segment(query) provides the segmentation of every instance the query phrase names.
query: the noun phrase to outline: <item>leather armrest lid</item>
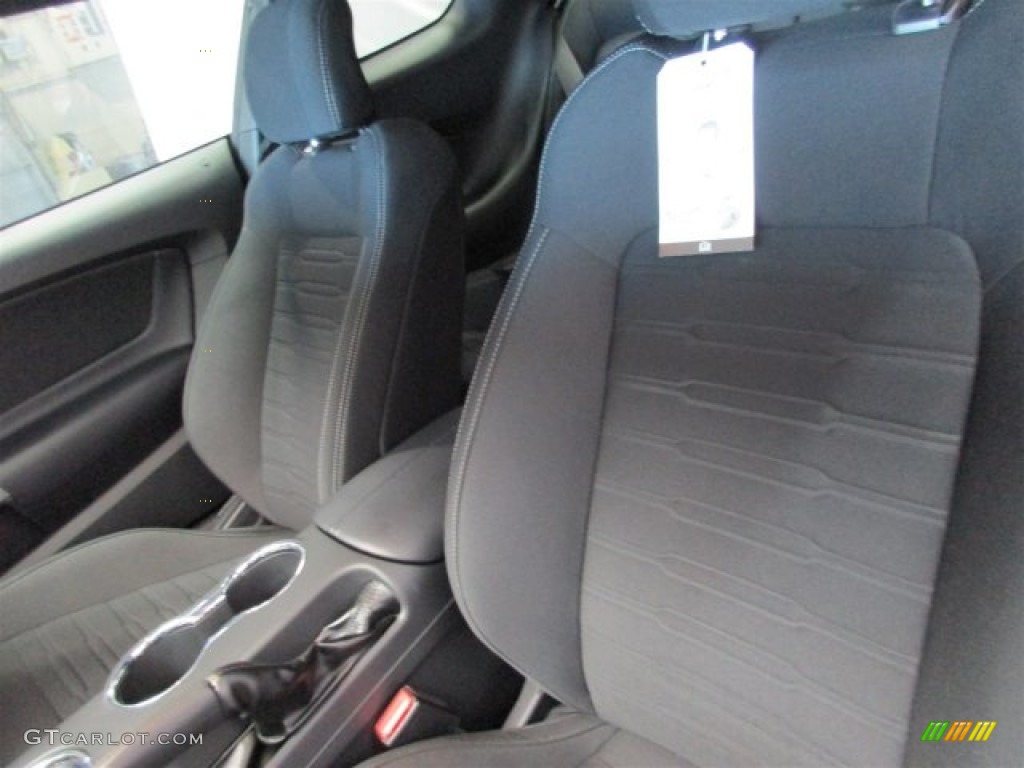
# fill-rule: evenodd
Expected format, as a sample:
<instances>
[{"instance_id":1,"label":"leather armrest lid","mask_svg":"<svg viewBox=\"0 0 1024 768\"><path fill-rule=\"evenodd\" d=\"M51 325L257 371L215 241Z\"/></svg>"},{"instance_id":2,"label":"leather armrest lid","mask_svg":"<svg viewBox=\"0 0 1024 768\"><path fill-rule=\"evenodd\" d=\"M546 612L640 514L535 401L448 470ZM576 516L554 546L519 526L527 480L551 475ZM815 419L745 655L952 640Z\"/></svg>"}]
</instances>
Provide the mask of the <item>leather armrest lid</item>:
<instances>
[{"instance_id":1,"label":"leather armrest lid","mask_svg":"<svg viewBox=\"0 0 1024 768\"><path fill-rule=\"evenodd\" d=\"M443 559L443 525L449 467L460 411L452 411L431 424L350 480L334 498L320 509L316 517L318 527L339 542L377 558L408 563L432 563Z\"/></svg>"}]
</instances>

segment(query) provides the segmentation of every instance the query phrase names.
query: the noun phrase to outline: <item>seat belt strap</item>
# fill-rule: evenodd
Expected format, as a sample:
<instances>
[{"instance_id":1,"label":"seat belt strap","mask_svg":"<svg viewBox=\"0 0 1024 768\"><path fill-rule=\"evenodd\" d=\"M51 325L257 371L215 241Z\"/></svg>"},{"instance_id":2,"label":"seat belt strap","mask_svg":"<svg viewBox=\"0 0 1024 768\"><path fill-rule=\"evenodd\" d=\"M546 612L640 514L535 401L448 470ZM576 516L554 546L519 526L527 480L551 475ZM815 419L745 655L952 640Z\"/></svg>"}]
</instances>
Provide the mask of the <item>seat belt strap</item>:
<instances>
[{"instance_id":1,"label":"seat belt strap","mask_svg":"<svg viewBox=\"0 0 1024 768\"><path fill-rule=\"evenodd\" d=\"M560 32L557 38L554 65L556 76L563 91L567 96L584 80L584 74L575 55L569 45L565 37Z\"/></svg>"}]
</instances>

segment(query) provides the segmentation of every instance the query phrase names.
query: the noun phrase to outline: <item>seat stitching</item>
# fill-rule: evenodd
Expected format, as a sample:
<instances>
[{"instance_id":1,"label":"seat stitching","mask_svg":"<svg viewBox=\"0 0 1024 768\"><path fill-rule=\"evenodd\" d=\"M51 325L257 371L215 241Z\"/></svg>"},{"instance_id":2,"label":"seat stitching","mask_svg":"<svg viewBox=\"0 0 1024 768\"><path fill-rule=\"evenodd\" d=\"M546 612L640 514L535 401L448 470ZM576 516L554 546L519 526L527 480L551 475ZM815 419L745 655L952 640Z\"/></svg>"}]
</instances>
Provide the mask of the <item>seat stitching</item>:
<instances>
[{"instance_id":1,"label":"seat stitching","mask_svg":"<svg viewBox=\"0 0 1024 768\"><path fill-rule=\"evenodd\" d=\"M382 443L392 421L388 417L392 412L391 404L394 398L394 391L400 379L399 372L399 362L405 349L403 344L409 331L409 317L412 312L412 306L416 292L417 276L425 269L424 265L427 257L427 252L424 244L444 201L444 197L438 197L433 203L420 231L415 250L416 256L413 273L407 284L401 312L398 336L395 341L389 370L385 398L384 416L381 422L382 426L380 431Z\"/></svg>"},{"instance_id":2,"label":"seat stitching","mask_svg":"<svg viewBox=\"0 0 1024 768\"><path fill-rule=\"evenodd\" d=\"M542 155L538 176L538 193L532 220L524 242L528 242L539 222L550 155L550 149L554 142L554 138L570 106L586 88L598 79L613 63L631 53L645 52L665 61L669 60L667 56L645 44L635 44L623 48L611 55L586 77L582 83L570 94L552 125L548 135L548 140Z\"/></svg>"},{"instance_id":3,"label":"seat stitching","mask_svg":"<svg viewBox=\"0 0 1024 768\"><path fill-rule=\"evenodd\" d=\"M634 15L636 19L647 33L652 35L656 35L656 34L642 14L636 11L636 7L634 5Z\"/></svg>"},{"instance_id":4,"label":"seat stitching","mask_svg":"<svg viewBox=\"0 0 1024 768\"><path fill-rule=\"evenodd\" d=\"M461 420L456 437L458 456L453 465L455 469L453 497L449 507L452 532L450 539L452 554L451 559L457 596L463 590L458 557L458 530L466 470L469 462L469 445L475 437L479 417L490 386L493 372L506 334L526 283L539 253L547 239L550 230L545 229L540 236L524 267L506 308L502 312L501 325L494 344L489 353L486 367L480 382L479 394L474 397L470 418ZM464 605L463 610L467 618L482 635L484 634L472 618L470 609ZM467 424L464 431L462 424Z\"/></svg>"},{"instance_id":5,"label":"seat stitching","mask_svg":"<svg viewBox=\"0 0 1024 768\"><path fill-rule=\"evenodd\" d=\"M468 419L462 419L456 437L456 451L458 458L452 465L458 469L453 495L454 499L450 512L454 529L458 524L458 508L460 504L462 487L461 480L469 444L473 438L475 430L463 429ZM623 49L614 54L606 60L570 95L551 128L549 136L554 137L563 117L574 99L592 82L615 61L630 53L641 51L650 53L663 58L659 53L644 45L634 45ZM550 138L543 154L539 170L539 189L535 211L525 241L529 242L539 222L543 194L549 157L548 149L553 142ZM526 280L527 273L547 234L546 230L528 260L521 275L517 279L516 293L520 292ZM480 410L488 385L482 382L479 392L471 393L473 411L471 421L476 421L476 411ZM500 350L500 340L489 350L489 358L495 358ZM502 322L507 324L505 315L512 310L501 307L498 312L502 317ZM453 531L452 553L457 554L457 548Z\"/></svg>"},{"instance_id":6,"label":"seat stitching","mask_svg":"<svg viewBox=\"0 0 1024 768\"><path fill-rule=\"evenodd\" d=\"M976 0L978 1L970 5L964 14L959 21L963 21L965 19L969 17L976 12L984 5L987 0Z\"/></svg>"},{"instance_id":7,"label":"seat stitching","mask_svg":"<svg viewBox=\"0 0 1024 768\"><path fill-rule=\"evenodd\" d=\"M326 49L324 42L324 37L327 26L324 22L327 10L327 0L321 0L320 7L317 39L318 37L319 61L321 72L321 84L328 109L336 124L336 128L341 128L341 121L334 91L330 85Z\"/></svg>"},{"instance_id":8,"label":"seat stitching","mask_svg":"<svg viewBox=\"0 0 1024 768\"><path fill-rule=\"evenodd\" d=\"M328 384L325 394L321 420L320 437L316 470L317 476L317 493L319 498L327 498L330 494L330 490L324 480L325 457L328 452L328 428L331 405L334 400L334 391L338 383L339 365L343 349L350 340L349 347L354 343L346 332L347 327L346 320L349 314L362 298L362 292L359 287L353 283L348 292L348 298L350 302L347 306L345 314L337 328L337 338L332 359ZM336 446L331 446L330 450L332 462L336 451Z\"/></svg>"},{"instance_id":9,"label":"seat stitching","mask_svg":"<svg viewBox=\"0 0 1024 768\"><path fill-rule=\"evenodd\" d=\"M333 463L331 481L333 486L327 490L332 494L340 484L339 478L346 456L344 441L349 425L353 395L353 387L359 352L372 298L380 270L380 263L384 245L385 215L387 204L387 190L384 182L385 148L384 143L380 141L375 128L370 128L367 133L376 148L377 166L377 204L378 212L374 246L370 258L369 274L355 305L355 325L351 342L347 347L342 387L334 437Z\"/></svg>"},{"instance_id":10,"label":"seat stitching","mask_svg":"<svg viewBox=\"0 0 1024 768\"><path fill-rule=\"evenodd\" d=\"M461 420L457 434L452 464L452 485L446 512L449 533L447 540L451 555L449 563L456 598L468 622L493 650L497 651L499 646L493 642L481 628L461 595L464 590L459 568L458 545L458 530L463 492L471 445L475 437L479 416L491 384L491 377L514 312L533 266L549 232L545 227L523 269L518 274L514 292L510 299L507 290L498 312L502 324L494 343L488 351L488 360L482 379L475 375L469 399L470 415ZM665 56L645 45L629 45L609 57L591 73L569 97L550 129L548 142L543 153L538 175L538 192L535 210L525 241L529 242L540 225L543 196L551 149L559 127L572 102L603 74L619 59L636 52L648 53L664 60ZM493 334L489 332L488 339L493 338Z\"/></svg>"}]
</instances>

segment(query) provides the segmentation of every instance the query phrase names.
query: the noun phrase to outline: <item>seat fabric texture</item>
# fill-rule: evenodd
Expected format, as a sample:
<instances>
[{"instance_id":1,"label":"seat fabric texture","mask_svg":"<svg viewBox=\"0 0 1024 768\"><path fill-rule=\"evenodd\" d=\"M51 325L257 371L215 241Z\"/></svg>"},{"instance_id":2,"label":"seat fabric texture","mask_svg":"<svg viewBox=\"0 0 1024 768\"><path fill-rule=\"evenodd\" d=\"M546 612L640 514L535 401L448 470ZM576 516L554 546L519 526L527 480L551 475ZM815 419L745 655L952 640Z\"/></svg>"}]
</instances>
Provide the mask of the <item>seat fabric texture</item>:
<instances>
[{"instance_id":1,"label":"seat fabric texture","mask_svg":"<svg viewBox=\"0 0 1024 768\"><path fill-rule=\"evenodd\" d=\"M463 283L461 206L455 160L443 140L423 125L407 120L372 121L372 102L352 45L351 15L346 2L276 0L257 16L247 50L246 89L260 128L279 148L257 169L247 189L241 236L218 284L198 334L186 384L183 416L191 444L210 469L233 491L276 526L274 533L224 534L141 531L101 540L60 555L0 585L0 764L22 752L24 729L53 727L97 692L116 662L141 637L194 602L242 556L287 532L310 524L316 511L351 477L414 432L459 404L462 392L459 355Z\"/></svg>"},{"instance_id":2,"label":"seat fabric texture","mask_svg":"<svg viewBox=\"0 0 1024 768\"><path fill-rule=\"evenodd\" d=\"M0 594L0 761L5 765L25 749L25 729L54 727L100 691L120 657L155 627L181 614L220 582L230 571L233 561L282 536L280 529L231 533L217 533L155 529L107 536L81 545L5 581Z\"/></svg>"},{"instance_id":3,"label":"seat fabric texture","mask_svg":"<svg viewBox=\"0 0 1024 768\"><path fill-rule=\"evenodd\" d=\"M474 734L419 743L393 753L387 753L363 764L363 768L518 768L525 766L558 766L566 768L663 768L667 766L694 768L660 747L609 725L594 716L576 712L555 712L543 723L518 730Z\"/></svg>"},{"instance_id":4,"label":"seat fabric texture","mask_svg":"<svg viewBox=\"0 0 1024 768\"><path fill-rule=\"evenodd\" d=\"M1018 766L1024 764L1024 617L1024 141L1024 12L1016 0L985 0L955 25L923 34L892 36L887 5L757 34L756 130L758 241L753 253L658 259L655 77L667 58L693 50L692 44L651 36L612 55L576 90L551 131L543 162L534 223L481 357L455 446L446 534L447 565L460 608L479 638L559 700L633 738L618 765L642 764L655 747L674 756L664 764L718 766ZM600 758L587 747L538 755L533 728L496 737L461 737L438 743L447 764L576 766ZM990 741L940 747L919 741L930 720L998 720ZM660 6L652 18L689 36L685 2L634 0ZM375 765L424 764L398 752ZM426 761L436 754L428 742L407 754Z\"/></svg>"}]
</instances>

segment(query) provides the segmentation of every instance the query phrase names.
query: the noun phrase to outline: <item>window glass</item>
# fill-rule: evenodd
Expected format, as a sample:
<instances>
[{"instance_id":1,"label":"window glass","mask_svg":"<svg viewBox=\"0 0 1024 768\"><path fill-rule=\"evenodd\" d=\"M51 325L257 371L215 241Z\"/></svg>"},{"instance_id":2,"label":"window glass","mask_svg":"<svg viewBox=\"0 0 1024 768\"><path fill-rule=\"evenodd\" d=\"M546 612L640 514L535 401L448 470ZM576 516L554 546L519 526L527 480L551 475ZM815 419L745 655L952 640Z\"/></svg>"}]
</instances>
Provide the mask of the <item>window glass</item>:
<instances>
[{"instance_id":1,"label":"window glass","mask_svg":"<svg viewBox=\"0 0 1024 768\"><path fill-rule=\"evenodd\" d=\"M356 51L360 57L365 57L411 35L438 20L450 6L452 0L348 0L353 13Z\"/></svg>"},{"instance_id":2,"label":"window glass","mask_svg":"<svg viewBox=\"0 0 1024 768\"><path fill-rule=\"evenodd\" d=\"M235 81L244 2L240 0L177 0L172 4L157 0L85 0L0 18L0 228L167 160L231 132ZM430 25L444 14L452 0L350 0L354 15L357 54L367 56Z\"/></svg>"},{"instance_id":3,"label":"window glass","mask_svg":"<svg viewBox=\"0 0 1024 768\"><path fill-rule=\"evenodd\" d=\"M0 18L0 227L148 168L231 132L234 87L243 5L242 0L176 0L171 4L154 0L87 0Z\"/></svg>"}]
</instances>

